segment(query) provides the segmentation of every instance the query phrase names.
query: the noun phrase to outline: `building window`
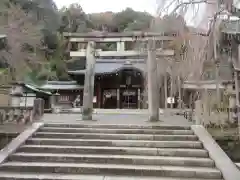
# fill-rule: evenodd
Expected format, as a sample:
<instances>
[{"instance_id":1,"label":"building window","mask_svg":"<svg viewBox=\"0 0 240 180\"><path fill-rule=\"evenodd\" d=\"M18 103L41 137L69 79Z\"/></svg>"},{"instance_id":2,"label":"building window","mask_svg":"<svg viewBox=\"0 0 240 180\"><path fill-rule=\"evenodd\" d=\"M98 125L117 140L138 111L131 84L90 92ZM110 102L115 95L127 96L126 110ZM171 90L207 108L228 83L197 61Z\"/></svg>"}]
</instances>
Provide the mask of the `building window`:
<instances>
[{"instance_id":1,"label":"building window","mask_svg":"<svg viewBox=\"0 0 240 180\"><path fill-rule=\"evenodd\" d=\"M69 102L70 101L70 97L65 95L66 96L59 96L59 102Z\"/></svg>"}]
</instances>

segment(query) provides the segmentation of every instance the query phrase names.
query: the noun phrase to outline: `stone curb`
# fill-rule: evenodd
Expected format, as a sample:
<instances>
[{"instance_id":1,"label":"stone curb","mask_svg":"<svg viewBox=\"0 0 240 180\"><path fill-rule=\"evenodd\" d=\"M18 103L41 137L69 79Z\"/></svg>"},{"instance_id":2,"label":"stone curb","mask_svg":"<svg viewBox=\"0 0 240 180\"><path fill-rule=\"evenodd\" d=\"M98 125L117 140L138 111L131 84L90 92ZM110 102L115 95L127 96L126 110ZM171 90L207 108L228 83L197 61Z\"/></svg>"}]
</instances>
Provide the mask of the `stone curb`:
<instances>
[{"instance_id":1,"label":"stone curb","mask_svg":"<svg viewBox=\"0 0 240 180\"><path fill-rule=\"evenodd\" d=\"M115 110L111 109L110 110L104 109L93 109L93 114L111 114L116 115L120 114L127 115L147 115L149 114L148 110L143 110L135 109L137 110L119 109L113 109ZM69 109L65 110L60 110L54 113L59 114L69 114L67 113L74 114L82 114L82 111L79 109ZM162 115L166 113L163 109L160 109L160 110L159 114ZM173 111L172 113L174 113Z\"/></svg>"},{"instance_id":2,"label":"stone curb","mask_svg":"<svg viewBox=\"0 0 240 180\"><path fill-rule=\"evenodd\" d=\"M35 123L30 127L24 131L17 137L13 140L6 146L0 152L0 164L1 164L12 154L23 144L24 144L26 140L34 134L44 123Z\"/></svg>"},{"instance_id":3,"label":"stone curb","mask_svg":"<svg viewBox=\"0 0 240 180\"><path fill-rule=\"evenodd\" d=\"M204 147L209 153L210 158L215 162L217 168L222 172L223 178L223 179L228 180L239 180L240 176L240 171L237 167L232 161L221 148L207 131L203 126L199 125L192 125L191 127L195 134L196 135L197 135L199 139L203 144Z\"/></svg>"},{"instance_id":4,"label":"stone curb","mask_svg":"<svg viewBox=\"0 0 240 180\"><path fill-rule=\"evenodd\" d=\"M240 163L235 163L238 168L240 169Z\"/></svg>"}]
</instances>

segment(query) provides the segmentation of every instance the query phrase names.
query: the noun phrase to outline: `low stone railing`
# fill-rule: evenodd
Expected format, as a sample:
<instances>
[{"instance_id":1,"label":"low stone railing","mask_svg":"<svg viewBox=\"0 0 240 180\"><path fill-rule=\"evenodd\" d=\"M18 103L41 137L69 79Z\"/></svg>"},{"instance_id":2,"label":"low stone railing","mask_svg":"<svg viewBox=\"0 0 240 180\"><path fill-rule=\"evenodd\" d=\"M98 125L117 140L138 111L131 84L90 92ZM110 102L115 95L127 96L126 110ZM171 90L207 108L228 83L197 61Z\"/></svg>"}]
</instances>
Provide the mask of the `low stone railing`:
<instances>
[{"instance_id":1,"label":"low stone railing","mask_svg":"<svg viewBox=\"0 0 240 180\"><path fill-rule=\"evenodd\" d=\"M0 107L0 123L3 124L8 122L12 122L21 123L21 122L26 123L30 122L32 118L31 116L32 116L33 107L10 107L6 106L8 107Z\"/></svg>"},{"instance_id":2,"label":"low stone railing","mask_svg":"<svg viewBox=\"0 0 240 180\"><path fill-rule=\"evenodd\" d=\"M2 107L0 105L0 124L11 123L13 122L19 124L27 124L39 119L43 116L44 112L44 101L41 99L37 99L34 101L34 105L30 107L23 107L19 106L19 107L14 106L10 106Z\"/></svg>"}]
</instances>

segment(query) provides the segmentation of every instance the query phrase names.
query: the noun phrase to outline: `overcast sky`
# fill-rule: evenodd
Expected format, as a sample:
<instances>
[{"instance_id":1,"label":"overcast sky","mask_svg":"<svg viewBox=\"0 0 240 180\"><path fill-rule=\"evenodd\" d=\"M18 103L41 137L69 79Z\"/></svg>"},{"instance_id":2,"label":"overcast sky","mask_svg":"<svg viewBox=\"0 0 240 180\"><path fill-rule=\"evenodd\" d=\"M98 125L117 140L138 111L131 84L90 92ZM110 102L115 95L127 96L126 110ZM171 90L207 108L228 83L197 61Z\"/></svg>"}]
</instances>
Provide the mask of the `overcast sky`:
<instances>
[{"instance_id":1,"label":"overcast sky","mask_svg":"<svg viewBox=\"0 0 240 180\"><path fill-rule=\"evenodd\" d=\"M63 7L64 5L67 6L72 3L76 3L76 2L80 4L85 12L87 13L100 12L109 11L118 12L123 10L128 7L130 7L138 11L146 11L152 14L155 14L157 5L156 4L156 0L55 0L56 3L59 8Z\"/></svg>"}]
</instances>

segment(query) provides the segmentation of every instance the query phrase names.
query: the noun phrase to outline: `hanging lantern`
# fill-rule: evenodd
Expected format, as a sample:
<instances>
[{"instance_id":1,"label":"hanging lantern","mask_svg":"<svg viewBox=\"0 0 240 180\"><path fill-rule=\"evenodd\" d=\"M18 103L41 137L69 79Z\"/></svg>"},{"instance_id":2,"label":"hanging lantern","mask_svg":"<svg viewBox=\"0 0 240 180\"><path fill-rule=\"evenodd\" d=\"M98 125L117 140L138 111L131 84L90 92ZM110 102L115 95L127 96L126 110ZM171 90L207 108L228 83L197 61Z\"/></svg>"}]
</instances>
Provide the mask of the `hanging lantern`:
<instances>
[{"instance_id":1,"label":"hanging lantern","mask_svg":"<svg viewBox=\"0 0 240 180\"><path fill-rule=\"evenodd\" d=\"M129 85L131 84L131 76L128 76L126 80L126 84Z\"/></svg>"}]
</instances>

